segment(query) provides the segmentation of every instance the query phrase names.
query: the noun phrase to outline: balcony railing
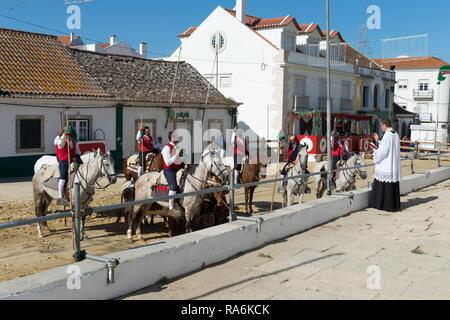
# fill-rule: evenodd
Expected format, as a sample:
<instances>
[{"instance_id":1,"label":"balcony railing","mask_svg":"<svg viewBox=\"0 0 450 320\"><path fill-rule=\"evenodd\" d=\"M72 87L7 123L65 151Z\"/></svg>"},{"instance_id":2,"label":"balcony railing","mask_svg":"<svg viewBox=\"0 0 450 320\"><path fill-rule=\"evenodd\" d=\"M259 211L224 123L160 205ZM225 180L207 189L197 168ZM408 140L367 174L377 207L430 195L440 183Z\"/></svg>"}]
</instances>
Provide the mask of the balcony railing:
<instances>
[{"instance_id":1,"label":"balcony railing","mask_svg":"<svg viewBox=\"0 0 450 320\"><path fill-rule=\"evenodd\" d=\"M322 110L326 110L327 106L327 97L319 97L319 109ZM331 97L330 101L331 99L331 108L333 108L333 100Z\"/></svg>"},{"instance_id":2,"label":"balcony railing","mask_svg":"<svg viewBox=\"0 0 450 320\"><path fill-rule=\"evenodd\" d=\"M295 112L299 112L308 111L310 110L310 97L306 96L299 96L295 95L294 98L294 108Z\"/></svg>"},{"instance_id":3,"label":"balcony railing","mask_svg":"<svg viewBox=\"0 0 450 320\"><path fill-rule=\"evenodd\" d=\"M352 99L341 99L341 111L353 111L354 109L354 104Z\"/></svg>"},{"instance_id":4,"label":"balcony railing","mask_svg":"<svg viewBox=\"0 0 450 320\"><path fill-rule=\"evenodd\" d=\"M413 92L413 97L416 99L433 99L434 97L434 91L433 89L429 90L418 90L414 89Z\"/></svg>"}]
</instances>

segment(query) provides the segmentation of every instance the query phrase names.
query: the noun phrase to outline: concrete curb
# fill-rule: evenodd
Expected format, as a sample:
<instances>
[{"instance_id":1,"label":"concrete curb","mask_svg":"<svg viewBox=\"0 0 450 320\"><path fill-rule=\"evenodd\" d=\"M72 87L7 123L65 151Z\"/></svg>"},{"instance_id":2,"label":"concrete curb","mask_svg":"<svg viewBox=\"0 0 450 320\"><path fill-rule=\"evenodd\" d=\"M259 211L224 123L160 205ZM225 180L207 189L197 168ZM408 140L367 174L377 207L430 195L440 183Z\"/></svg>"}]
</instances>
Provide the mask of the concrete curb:
<instances>
[{"instance_id":1,"label":"concrete curb","mask_svg":"<svg viewBox=\"0 0 450 320\"><path fill-rule=\"evenodd\" d=\"M265 215L261 233L256 233L256 223L239 221L167 240L141 248L117 253L110 256L120 258L120 264L116 270L116 284L107 285L106 280L107 275L105 267L99 263L88 261L73 265L81 270L81 290L68 290L67 283L70 275L66 266L0 284L0 299L39 299L43 300L60 299L111 299L134 292L152 285L164 278L172 278L196 271L206 266L223 261L240 253L255 249L274 241L286 238L355 212L368 208L369 190L365 189L354 193L353 202L349 197L335 196L276 211ZM401 185L401 194L406 194L446 180L450 178L450 168L439 168L424 174L418 174L404 178Z\"/></svg>"}]
</instances>

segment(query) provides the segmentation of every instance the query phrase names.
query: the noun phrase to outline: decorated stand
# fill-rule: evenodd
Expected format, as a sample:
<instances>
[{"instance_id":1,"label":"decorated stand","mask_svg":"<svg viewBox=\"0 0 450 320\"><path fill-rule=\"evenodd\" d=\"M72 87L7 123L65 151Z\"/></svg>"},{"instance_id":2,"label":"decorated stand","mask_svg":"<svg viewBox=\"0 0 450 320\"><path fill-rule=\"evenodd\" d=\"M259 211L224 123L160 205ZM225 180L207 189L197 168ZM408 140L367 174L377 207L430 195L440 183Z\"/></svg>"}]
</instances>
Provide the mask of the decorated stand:
<instances>
[{"instance_id":1,"label":"decorated stand","mask_svg":"<svg viewBox=\"0 0 450 320\"><path fill-rule=\"evenodd\" d=\"M94 141L90 141L78 142L79 147L81 155L101 149L100 150L104 153L108 152L108 148L104 131L100 129L99 129L95 131L94 136Z\"/></svg>"},{"instance_id":2,"label":"decorated stand","mask_svg":"<svg viewBox=\"0 0 450 320\"><path fill-rule=\"evenodd\" d=\"M339 133L341 141L346 144L350 152L369 152L370 148L372 121L372 116L355 115L343 113L333 113L332 116L333 129ZM322 112L313 112L293 113L293 121L297 124L295 130L298 134L298 138L301 144L308 145L308 151L312 158L316 160L320 159L327 154L326 119L326 113Z\"/></svg>"}]
</instances>

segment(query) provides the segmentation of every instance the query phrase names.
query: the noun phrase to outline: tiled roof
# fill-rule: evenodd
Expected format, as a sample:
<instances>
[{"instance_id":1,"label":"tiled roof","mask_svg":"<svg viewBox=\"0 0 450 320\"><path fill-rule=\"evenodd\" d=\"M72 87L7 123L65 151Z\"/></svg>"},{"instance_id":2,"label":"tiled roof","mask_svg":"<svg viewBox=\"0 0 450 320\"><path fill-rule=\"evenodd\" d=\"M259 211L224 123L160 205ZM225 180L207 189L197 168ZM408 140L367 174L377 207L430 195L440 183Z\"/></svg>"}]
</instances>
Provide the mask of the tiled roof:
<instances>
[{"instance_id":1,"label":"tiled roof","mask_svg":"<svg viewBox=\"0 0 450 320\"><path fill-rule=\"evenodd\" d=\"M297 29L301 29L294 17L289 15L280 17L270 18L261 18L253 16L247 15L246 24L247 25L255 30L263 29L276 28L283 27L288 25L293 22L295 24ZM232 16L236 17L236 11L226 9Z\"/></svg>"},{"instance_id":2,"label":"tiled roof","mask_svg":"<svg viewBox=\"0 0 450 320\"><path fill-rule=\"evenodd\" d=\"M346 53L346 62L350 64L357 65L359 66L368 68L381 70L383 68L375 61L365 56L357 50L348 44L346 42L345 47Z\"/></svg>"},{"instance_id":3,"label":"tiled roof","mask_svg":"<svg viewBox=\"0 0 450 320\"><path fill-rule=\"evenodd\" d=\"M12 96L54 97L59 96L77 98L85 97L106 98L110 96L76 63L65 46L60 43L56 36L52 36L6 29L0 29L0 90L7 92Z\"/></svg>"},{"instance_id":4,"label":"tiled roof","mask_svg":"<svg viewBox=\"0 0 450 320\"><path fill-rule=\"evenodd\" d=\"M124 56L101 54L66 47L54 36L4 29L0 29L0 92L2 96L13 98L47 98L96 100L134 102L161 103L167 105L170 100L174 77L177 66L177 62L156 61ZM205 104L206 96L210 88L208 104L237 106L236 102L226 98L217 90L195 69L187 63L179 62L173 102L178 104Z\"/></svg>"},{"instance_id":5,"label":"tiled roof","mask_svg":"<svg viewBox=\"0 0 450 320\"><path fill-rule=\"evenodd\" d=\"M313 31L318 30L321 35L323 35L323 33L319 25L317 24L312 23L310 24L301 24L300 27L299 33L304 34L312 33Z\"/></svg>"},{"instance_id":6,"label":"tiled roof","mask_svg":"<svg viewBox=\"0 0 450 320\"><path fill-rule=\"evenodd\" d=\"M384 67L384 68L389 69L394 66L398 69L438 69L443 66L450 65L446 62L438 58L430 56L424 57L410 57L400 58L378 59L373 59L378 63Z\"/></svg>"},{"instance_id":7,"label":"tiled roof","mask_svg":"<svg viewBox=\"0 0 450 320\"><path fill-rule=\"evenodd\" d=\"M341 42L345 42L345 41L342 36L340 32L336 30L332 30L330 33L330 38L333 39L337 37ZM322 35L325 40L326 37L326 33L327 35L328 30L326 30L322 32Z\"/></svg>"},{"instance_id":8,"label":"tiled roof","mask_svg":"<svg viewBox=\"0 0 450 320\"><path fill-rule=\"evenodd\" d=\"M186 30L177 36L180 38L182 38L189 37L197 28L196 26L192 26L190 27Z\"/></svg>"},{"instance_id":9,"label":"tiled roof","mask_svg":"<svg viewBox=\"0 0 450 320\"><path fill-rule=\"evenodd\" d=\"M122 101L160 103L166 103L170 101L172 87L177 66L176 62L150 60L125 56L107 55L74 49L70 49L72 55L78 63L107 92ZM238 105L234 101L227 99L194 68L185 62L179 62L174 94L173 103L186 104L205 104L208 87L210 88L208 104L231 105Z\"/></svg>"}]
</instances>

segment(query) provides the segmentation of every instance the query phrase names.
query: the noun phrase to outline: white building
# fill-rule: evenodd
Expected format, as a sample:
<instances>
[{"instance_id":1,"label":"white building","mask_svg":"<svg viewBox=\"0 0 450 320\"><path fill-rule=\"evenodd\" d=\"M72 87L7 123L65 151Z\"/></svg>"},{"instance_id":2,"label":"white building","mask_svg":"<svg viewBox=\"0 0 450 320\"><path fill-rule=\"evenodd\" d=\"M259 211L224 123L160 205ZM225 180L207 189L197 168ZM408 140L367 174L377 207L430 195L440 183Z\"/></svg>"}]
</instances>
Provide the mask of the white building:
<instances>
[{"instance_id":1,"label":"white building","mask_svg":"<svg viewBox=\"0 0 450 320\"><path fill-rule=\"evenodd\" d=\"M238 0L235 10L228 10L219 6L198 26L190 27L179 35L181 46L170 56L171 61L179 58L190 63L215 85L226 96L244 103L239 109L238 117L243 128L249 127L259 135L273 141L280 131L287 132L296 131L296 125L291 117L293 111L326 110L326 52L325 39L326 35L317 24L299 24L293 16L289 15L273 18L263 18L247 15L245 0ZM333 111L353 113L381 113L389 115L393 99L391 92L393 85L394 73L384 70L373 61L368 59L344 42L339 32L332 30L330 34L332 42L332 85L331 90Z\"/></svg>"},{"instance_id":2,"label":"white building","mask_svg":"<svg viewBox=\"0 0 450 320\"><path fill-rule=\"evenodd\" d=\"M380 64L384 64L387 67L395 67L396 75L395 98L395 102L402 107L411 112L418 114L422 125L433 127L437 129L436 141L447 142L449 139L449 118L450 96L450 80L444 81L438 86L438 76L440 68L449 64L441 59L433 57L402 57L393 59L377 60Z\"/></svg>"},{"instance_id":3,"label":"white building","mask_svg":"<svg viewBox=\"0 0 450 320\"><path fill-rule=\"evenodd\" d=\"M137 146L135 136L141 121L150 127L153 138L162 137L164 143L168 143L168 133L176 129L187 129L192 133L195 125L200 134L209 129L231 129L238 104L224 97L189 64L150 60L132 57L102 54L74 49L65 46L53 36L0 28L0 178L32 175L34 163L43 155L56 153L53 142L61 127L65 125L66 111L70 125L76 129L78 140L83 142L98 139L104 139L116 162L116 167L121 168L122 160L136 152ZM203 150L190 150L198 157Z\"/></svg>"},{"instance_id":4,"label":"white building","mask_svg":"<svg viewBox=\"0 0 450 320\"><path fill-rule=\"evenodd\" d=\"M118 40L116 35L111 35L109 43L97 43L87 44L78 36L73 33L68 36L59 36L58 39L61 43L72 48L94 52L98 53L120 55L129 56L146 59L148 55L148 44L144 42L140 42L138 50L135 49L129 44L127 42Z\"/></svg>"}]
</instances>

